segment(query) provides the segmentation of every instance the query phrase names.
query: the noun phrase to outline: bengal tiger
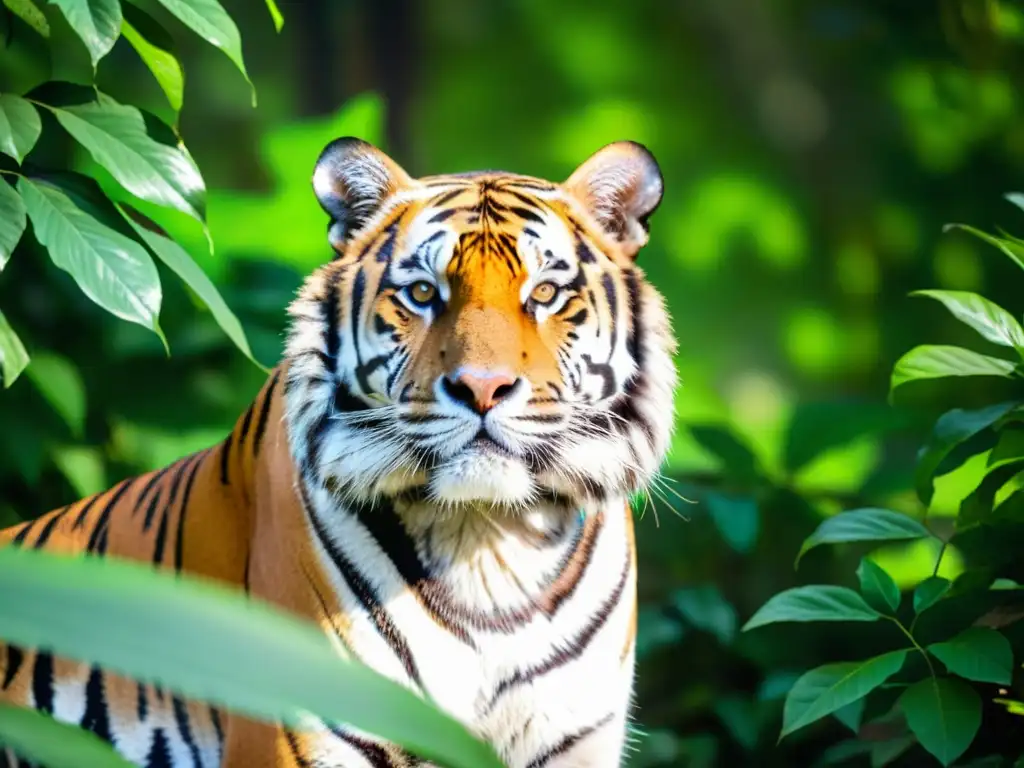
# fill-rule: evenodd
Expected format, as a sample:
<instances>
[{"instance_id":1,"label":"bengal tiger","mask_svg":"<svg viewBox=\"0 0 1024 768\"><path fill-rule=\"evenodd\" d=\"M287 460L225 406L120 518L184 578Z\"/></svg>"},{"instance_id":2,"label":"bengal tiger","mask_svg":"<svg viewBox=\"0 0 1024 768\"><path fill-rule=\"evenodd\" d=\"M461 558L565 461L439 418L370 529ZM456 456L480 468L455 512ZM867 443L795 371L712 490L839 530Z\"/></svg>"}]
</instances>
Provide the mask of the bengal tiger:
<instances>
[{"instance_id":1,"label":"bengal tiger","mask_svg":"<svg viewBox=\"0 0 1024 768\"><path fill-rule=\"evenodd\" d=\"M652 483L670 444L676 382L674 338L664 301L635 262L664 189L661 172L649 150L634 142L612 143L595 153L561 183L496 170L413 178L382 151L356 138L330 142L316 161L311 185L326 214L333 258L307 278L292 304L284 357L223 442L0 534L0 544L147 561L157 567L224 582L313 622L349 654L432 701L492 746L510 768L619 766L624 758L633 693L637 610L635 550L630 495ZM301 729L262 723L42 651L0 645L0 698L87 728L111 743L130 763L151 768L343 768L428 765L397 747L342 723L313 722Z\"/></svg>"}]
</instances>

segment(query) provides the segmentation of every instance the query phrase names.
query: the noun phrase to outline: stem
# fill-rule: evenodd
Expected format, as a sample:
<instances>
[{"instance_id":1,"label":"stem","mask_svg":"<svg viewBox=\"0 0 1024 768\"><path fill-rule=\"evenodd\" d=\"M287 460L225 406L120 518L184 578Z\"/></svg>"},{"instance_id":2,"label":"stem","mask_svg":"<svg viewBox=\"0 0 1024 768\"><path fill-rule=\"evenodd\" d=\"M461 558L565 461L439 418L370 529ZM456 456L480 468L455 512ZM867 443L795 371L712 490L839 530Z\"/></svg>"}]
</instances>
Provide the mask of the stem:
<instances>
[{"instance_id":1,"label":"stem","mask_svg":"<svg viewBox=\"0 0 1024 768\"><path fill-rule=\"evenodd\" d=\"M948 545L948 541L943 539L932 574L933 577L937 576L943 557Z\"/></svg>"},{"instance_id":2,"label":"stem","mask_svg":"<svg viewBox=\"0 0 1024 768\"><path fill-rule=\"evenodd\" d=\"M4 174L12 176L19 178L24 178L24 175L18 172L8 170L0 169L0 174Z\"/></svg>"},{"instance_id":3,"label":"stem","mask_svg":"<svg viewBox=\"0 0 1024 768\"><path fill-rule=\"evenodd\" d=\"M900 622L898 618L891 616L884 616L893 622L903 633L910 641L916 650L921 653L928 667L931 676L935 678L936 676L933 665L926 651L917 641L913 635L911 630L909 630Z\"/></svg>"}]
</instances>

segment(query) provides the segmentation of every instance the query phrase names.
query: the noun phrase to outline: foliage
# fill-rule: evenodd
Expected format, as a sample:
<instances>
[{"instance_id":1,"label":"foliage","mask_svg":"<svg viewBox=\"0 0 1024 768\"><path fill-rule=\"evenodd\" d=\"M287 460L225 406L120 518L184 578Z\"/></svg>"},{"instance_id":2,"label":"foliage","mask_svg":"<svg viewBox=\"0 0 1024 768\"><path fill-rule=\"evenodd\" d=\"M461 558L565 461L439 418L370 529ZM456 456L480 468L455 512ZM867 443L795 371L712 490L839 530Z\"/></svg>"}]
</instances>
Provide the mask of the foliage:
<instances>
[{"instance_id":1,"label":"foliage","mask_svg":"<svg viewBox=\"0 0 1024 768\"><path fill-rule=\"evenodd\" d=\"M974 492L964 500L952 530L939 534L913 518L885 509L856 509L824 520L804 542L799 556L818 545L933 537L941 540L932 575L917 585L909 605L901 605L901 592L888 573L866 558L858 568L861 595L842 586L810 585L787 589L767 601L742 628L746 631L780 621L886 621L896 628L886 650L866 658L823 665L804 673L786 694L781 737L854 705L874 718L846 720L859 738L847 742L853 750L875 746L863 738L875 722L892 726L886 737L908 745L913 739L942 765L950 765L972 748L976 757L1022 757L994 752L977 736L982 724L982 701L998 699L988 684L1011 687L1015 660L1024 652L1024 638L1008 636L1003 630L1024 616L1024 598L1015 580L1021 578L1017 546L1024 538L1024 489L1024 444L1021 440L1024 408L1018 399L970 409L955 408L940 416L918 456L915 488L926 514L933 497L933 480L973 457L988 453L987 468ZM895 362L890 392L916 381L940 377L998 375L1018 381L1024 371L1024 329L1010 312L974 293L959 291L919 291L914 293L938 299L955 317L985 339L1014 351L1016 359L988 357L960 347L917 347ZM965 569L954 582L937 575L947 547L955 547L965 556ZM1010 236L994 237L973 230L1023 266L1017 257L1019 242ZM921 619L948 607L946 620L924 629ZM905 666L907 655L919 657L924 665ZM971 440L980 436L989 436L988 446ZM889 761L874 757L871 765L885 765ZM1020 705L1003 697L1002 704Z\"/></svg>"}]
</instances>

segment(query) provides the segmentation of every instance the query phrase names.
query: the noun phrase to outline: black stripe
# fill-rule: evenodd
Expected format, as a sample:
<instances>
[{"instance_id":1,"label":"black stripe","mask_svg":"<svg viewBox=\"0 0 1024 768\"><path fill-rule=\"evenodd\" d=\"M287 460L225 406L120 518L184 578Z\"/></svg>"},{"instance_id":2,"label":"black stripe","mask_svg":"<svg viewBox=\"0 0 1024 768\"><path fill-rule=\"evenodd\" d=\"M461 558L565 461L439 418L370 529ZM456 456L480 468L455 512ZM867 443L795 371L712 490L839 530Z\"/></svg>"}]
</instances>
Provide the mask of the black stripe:
<instances>
[{"instance_id":1,"label":"black stripe","mask_svg":"<svg viewBox=\"0 0 1024 768\"><path fill-rule=\"evenodd\" d=\"M618 315L619 311L617 291L613 280L610 274L605 273L601 279L603 289L609 306L610 322L610 335L612 343L615 343L617 336L617 331Z\"/></svg>"},{"instance_id":2,"label":"black stripe","mask_svg":"<svg viewBox=\"0 0 1024 768\"><path fill-rule=\"evenodd\" d=\"M224 734L221 719L220 711L215 707L208 705L211 721L219 744L223 745L224 739Z\"/></svg>"},{"instance_id":3,"label":"black stripe","mask_svg":"<svg viewBox=\"0 0 1024 768\"><path fill-rule=\"evenodd\" d=\"M579 742L612 720L612 714L608 714L596 723L586 727L566 736L558 743L538 755L525 768L541 768L546 765L554 758L567 752Z\"/></svg>"},{"instance_id":4,"label":"black stripe","mask_svg":"<svg viewBox=\"0 0 1024 768\"><path fill-rule=\"evenodd\" d=\"M279 380L280 373L280 369L276 369L274 373L263 401L257 421L256 430L253 443L253 455L258 456L266 429L274 393Z\"/></svg>"},{"instance_id":5,"label":"black stripe","mask_svg":"<svg viewBox=\"0 0 1024 768\"><path fill-rule=\"evenodd\" d=\"M141 723L146 720L148 712L148 700L144 683L137 682L137 693L136 712L138 721Z\"/></svg>"},{"instance_id":6,"label":"black stripe","mask_svg":"<svg viewBox=\"0 0 1024 768\"><path fill-rule=\"evenodd\" d=\"M107 545L109 518L122 496L126 493L133 482L134 478L122 481L103 508L96 521L86 547L86 552L94 552L98 554L105 554Z\"/></svg>"},{"instance_id":7,"label":"black stripe","mask_svg":"<svg viewBox=\"0 0 1024 768\"><path fill-rule=\"evenodd\" d=\"M24 660L24 654L18 647L11 645L6 645L6 668L4 672L4 677L0 684L0 690L6 690L13 681L19 670Z\"/></svg>"},{"instance_id":8,"label":"black stripe","mask_svg":"<svg viewBox=\"0 0 1024 768\"><path fill-rule=\"evenodd\" d=\"M246 410L240 428L238 442L240 448L242 447L250 429L255 405L255 401L252 401Z\"/></svg>"},{"instance_id":9,"label":"black stripe","mask_svg":"<svg viewBox=\"0 0 1024 768\"><path fill-rule=\"evenodd\" d=\"M25 523L24 523L19 531L12 540L11 544L15 546L21 546L38 520L38 519Z\"/></svg>"},{"instance_id":10,"label":"black stripe","mask_svg":"<svg viewBox=\"0 0 1024 768\"><path fill-rule=\"evenodd\" d=\"M176 725L179 731L179 735L191 754L193 768L202 768L201 758L198 747L195 742L190 725L189 714L183 700L176 695L172 697L172 704Z\"/></svg>"},{"instance_id":11,"label":"black stripe","mask_svg":"<svg viewBox=\"0 0 1024 768\"><path fill-rule=\"evenodd\" d=\"M66 508L54 514L44 527L34 545L35 550L42 549L46 544L58 522L63 518L67 510Z\"/></svg>"},{"instance_id":12,"label":"black stripe","mask_svg":"<svg viewBox=\"0 0 1024 768\"><path fill-rule=\"evenodd\" d=\"M53 714L53 700L54 696L53 683L53 659L51 653L39 651L35 655L32 673L32 691L36 709L49 714Z\"/></svg>"},{"instance_id":13,"label":"black stripe","mask_svg":"<svg viewBox=\"0 0 1024 768\"><path fill-rule=\"evenodd\" d=\"M329 370L332 374L337 369L337 360L340 349L339 318L339 296L338 283L341 276L339 272L335 271L328 278L327 293L323 301L324 320L326 324L324 332L324 341L327 355L330 361Z\"/></svg>"},{"instance_id":14,"label":"black stripe","mask_svg":"<svg viewBox=\"0 0 1024 768\"><path fill-rule=\"evenodd\" d=\"M81 727L92 732L105 741L109 742L112 740L107 703L105 699L104 682L103 674L96 665L91 667L89 677L84 690L85 700L85 709L80 723Z\"/></svg>"},{"instance_id":15,"label":"black stripe","mask_svg":"<svg viewBox=\"0 0 1024 768\"><path fill-rule=\"evenodd\" d=\"M385 749L379 745L372 742L347 733L338 728L331 728L333 734L360 752L365 759L375 768L398 768L388 755Z\"/></svg>"},{"instance_id":16,"label":"black stripe","mask_svg":"<svg viewBox=\"0 0 1024 768\"><path fill-rule=\"evenodd\" d=\"M596 263L596 257L577 232L576 243L576 253L577 257L581 263Z\"/></svg>"},{"instance_id":17,"label":"black stripe","mask_svg":"<svg viewBox=\"0 0 1024 768\"><path fill-rule=\"evenodd\" d=\"M554 653L541 663L523 670L517 670L513 675L500 680L484 712L490 712L502 695L515 686L526 684L581 657L598 631L604 626L610 615L621 599L628 580L630 569L630 558L627 551L627 558L619 580L609 597L600 605L587 623L566 646L559 647Z\"/></svg>"},{"instance_id":18,"label":"black stripe","mask_svg":"<svg viewBox=\"0 0 1024 768\"><path fill-rule=\"evenodd\" d=\"M85 503L76 516L72 526L73 530L81 528L84 523L87 516L92 508L103 494L102 492L94 495Z\"/></svg>"},{"instance_id":19,"label":"black stripe","mask_svg":"<svg viewBox=\"0 0 1024 768\"><path fill-rule=\"evenodd\" d=\"M220 471L220 480L222 485L228 485L230 480L229 477L229 467L230 453L234 434L233 432L227 436L224 442L221 454Z\"/></svg>"},{"instance_id":20,"label":"black stripe","mask_svg":"<svg viewBox=\"0 0 1024 768\"><path fill-rule=\"evenodd\" d=\"M171 761L169 744L162 728L157 728L154 732L151 747L144 764L145 768L174 768Z\"/></svg>"},{"instance_id":21,"label":"black stripe","mask_svg":"<svg viewBox=\"0 0 1024 768\"><path fill-rule=\"evenodd\" d=\"M154 473L137 498L133 512L133 516L140 511L147 496L161 479L176 462L173 462Z\"/></svg>"},{"instance_id":22,"label":"black stripe","mask_svg":"<svg viewBox=\"0 0 1024 768\"><path fill-rule=\"evenodd\" d=\"M444 205L457 197L467 191L468 187L457 187L459 188L442 193L429 201L428 205L431 207L439 207Z\"/></svg>"},{"instance_id":23,"label":"black stripe","mask_svg":"<svg viewBox=\"0 0 1024 768\"><path fill-rule=\"evenodd\" d=\"M391 647L402 663L408 675L417 686L422 689L422 681L408 644L393 622L369 583L364 579L357 569L329 536L312 508L305 486L300 483L300 494L307 515L318 539L342 577L347 583L357 599L370 616L379 633Z\"/></svg>"},{"instance_id":24,"label":"black stripe","mask_svg":"<svg viewBox=\"0 0 1024 768\"><path fill-rule=\"evenodd\" d=\"M158 489L153 495L144 517L143 528L143 532L146 532L150 529L153 519L155 513L161 500L163 493L163 489Z\"/></svg>"},{"instance_id":25,"label":"black stripe","mask_svg":"<svg viewBox=\"0 0 1024 768\"><path fill-rule=\"evenodd\" d=\"M350 309L351 327L355 356L357 362L361 362L361 358L359 346L360 324L360 316L366 288L366 277L365 270L360 267L353 282L350 299Z\"/></svg>"},{"instance_id":26,"label":"black stripe","mask_svg":"<svg viewBox=\"0 0 1024 768\"><path fill-rule=\"evenodd\" d=\"M625 272L626 287L629 297L631 317L631 328L627 340L627 349L638 369L642 368L645 362L644 357L644 328L642 320L642 306L639 279L634 269L630 269Z\"/></svg>"},{"instance_id":27,"label":"black stripe","mask_svg":"<svg viewBox=\"0 0 1024 768\"><path fill-rule=\"evenodd\" d=\"M385 502L372 509L364 505L354 506L353 511L358 520L380 547L382 551L391 561L408 587L421 595L427 609L438 623L467 645L475 649L475 644L464 627L453 622L449 611L438 605L447 595L442 585L433 580L417 554L415 545L393 507L390 503ZM425 593L419 587L429 585L430 589Z\"/></svg>"},{"instance_id":28,"label":"black stripe","mask_svg":"<svg viewBox=\"0 0 1024 768\"><path fill-rule=\"evenodd\" d=\"M195 478L203 463L202 459L198 459L193 465L186 483L181 503L176 535L174 562L176 571L181 572L183 565L183 553L184 529L190 496Z\"/></svg>"},{"instance_id":29,"label":"black stripe","mask_svg":"<svg viewBox=\"0 0 1024 768\"><path fill-rule=\"evenodd\" d=\"M289 729L283 729L284 734L289 746L289 749L296 764L300 768L317 768L314 764L309 762L301 752L299 743L295 735Z\"/></svg>"},{"instance_id":30,"label":"black stripe","mask_svg":"<svg viewBox=\"0 0 1024 768\"><path fill-rule=\"evenodd\" d=\"M183 460L169 483L170 489L166 501L161 508L161 518L154 544L153 563L158 565L162 564L164 550L166 543L167 526L170 512L173 508L182 479L183 473L187 471L195 464L202 454L197 453Z\"/></svg>"},{"instance_id":31,"label":"black stripe","mask_svg":"<svg viewBox=\"0 0 1024 768\"><path fill-rule=\"evenodd\" d=\"M524 207L512 207L510 212L523 219L537 223L544 223L544 219L535 212Z\"/></svg>"}]
</instances>

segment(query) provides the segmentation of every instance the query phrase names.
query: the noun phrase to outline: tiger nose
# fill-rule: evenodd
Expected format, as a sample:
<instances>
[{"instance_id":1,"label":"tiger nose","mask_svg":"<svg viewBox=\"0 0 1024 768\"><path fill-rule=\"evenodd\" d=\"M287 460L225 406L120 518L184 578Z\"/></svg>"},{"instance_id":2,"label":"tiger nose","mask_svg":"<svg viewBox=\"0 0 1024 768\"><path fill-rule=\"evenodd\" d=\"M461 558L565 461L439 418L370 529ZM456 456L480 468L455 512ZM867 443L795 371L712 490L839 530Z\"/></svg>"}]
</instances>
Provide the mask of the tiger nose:
<instances>
[{"instance_id":1,"label":"tiger nose","mask_svg":"<svg viewBox=\"0 0 1024 768\"><path fill-rule=\"evenodd\" d=\"M485 414L513 391L519 379L506 374L476 374L465 372L457 372L454 377L446 375L442 381L442 387L448 396L474 410L481 415Z\"/></svg>"}]
</instances>

